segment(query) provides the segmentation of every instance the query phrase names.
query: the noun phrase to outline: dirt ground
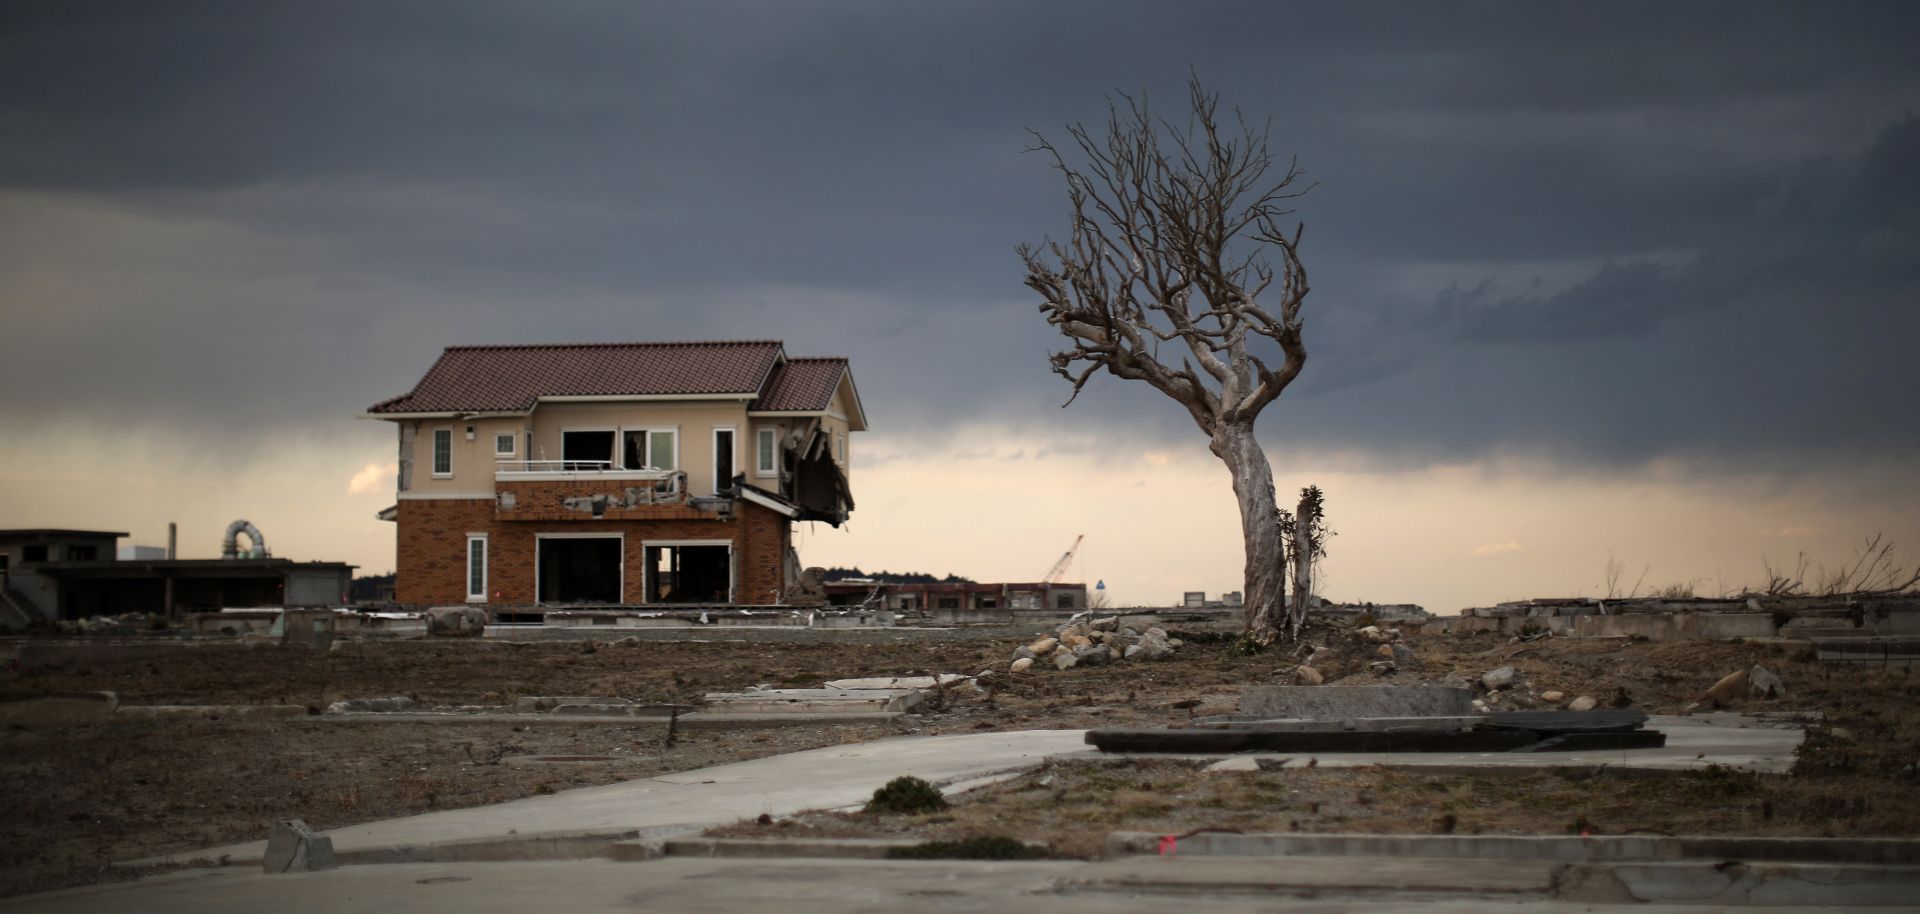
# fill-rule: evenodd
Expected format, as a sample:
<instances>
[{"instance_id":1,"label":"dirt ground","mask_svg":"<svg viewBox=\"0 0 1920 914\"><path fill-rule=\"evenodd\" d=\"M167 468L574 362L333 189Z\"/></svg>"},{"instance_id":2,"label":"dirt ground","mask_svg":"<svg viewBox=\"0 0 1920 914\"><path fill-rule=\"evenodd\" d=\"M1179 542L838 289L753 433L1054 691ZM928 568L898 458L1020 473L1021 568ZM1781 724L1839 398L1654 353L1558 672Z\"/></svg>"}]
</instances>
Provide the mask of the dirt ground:
<instances>
[{"instance_id":1,"label":"dirt ground","mask_svg":"<svg viewBox=\"0 0 1920 914\"><path fill-rule=\"evenodd\" d=\"M1388 681L1471 681L1493 666L1514 665L1525 681L1515 706L1549 688L1662 713L1676 713L1727 672L1760 663L1787 681L1789 698L1742 702L1742 709L1822 711L1794 774L1749 783L1630 788L1645 798L1632 808L1598 805L1621 794L1616 785L1534 778L1435 789L1416 776L1373 771L1202 775L1179 763L1143 763L1140 769L1051 770L972 795L944 821L882 822L805 817L785 828L893 833L961 834L1013 824L1071 854L1092 854L1107 830L1215 827L1428 831L1452 814L1459 830L1515 828L1563 834L1585 809L1597 833L1662 827L1770 833L1912 833L1920 819L1920 679L1811 662L1802 649L1768 644L1545 640L1523 643L1487 636L1408 638L1419 662ZM295 718L138 721L0 735L0 893L12 894L117 877L104 863L261 837L273 818L300 817L319 828L478 804L882 736L884 729L816 728L687 734L667 749L656 725L348 725ZM697 702L704 693L769 685L810 688L835 677L997 670L983 693L961 692L923 708L901 732L938 733L1004 729L1166 726L1235 709L1241 688L1288 681L1304 653L1288 647L1244 654L1229 633L1191 630L1173 660L1007 675L1012 652L1038 632L897 632L841 638L744 632L612 642L397 641L340 643L334 650L208 643L141 657L102 657L9 674L0 687L10 692L113 690L124 704L297 704L318 711L337 699L406 695L430 707L499 706L525 695L610 695L652 702ZM1368 667L1378 646L1345 629L1320 628L1309 639L1330 649L1319 663L1331 681L1381 681ZM1679 807L1689 795L1697 812L1717 803L1746 811L1713 818L1649 818L1640 812ZM510 760L527 755L609 755L616 762L519 767ZM1041 821L1012 812L1056 805L1060 812Z\"/></svg>"}]
</instances>

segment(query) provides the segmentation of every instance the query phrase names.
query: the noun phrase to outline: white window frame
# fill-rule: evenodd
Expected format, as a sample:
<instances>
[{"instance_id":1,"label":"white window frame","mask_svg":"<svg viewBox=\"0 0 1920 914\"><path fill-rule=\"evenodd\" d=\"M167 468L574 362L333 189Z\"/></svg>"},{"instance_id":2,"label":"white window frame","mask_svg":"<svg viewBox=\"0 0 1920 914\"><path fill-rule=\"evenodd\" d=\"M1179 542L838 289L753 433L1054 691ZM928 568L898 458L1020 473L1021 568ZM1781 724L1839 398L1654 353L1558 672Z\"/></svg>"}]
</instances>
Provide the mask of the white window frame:
<instances>
[{"instance_id":1,"label":"white window frame","mask_svg":"<svg viewBox=\"0 0 1920 914\"><path fill-rule=\"evenodd\" d=\"M734 605L739 587L736 549L733 540L670 539L664 540L643 540L641 545L643 566L642 572L643 602L653 605L676 605L664 603L653 603L651 589L646 578L647 572L651 570L646 564L647 550L654 547L725 547L728 551L728 590L725 602Z\"/></svg>"},{"instance_id":2,"label":"white window frame","mask_svg":"<svg viewBox=\"0 0 1920 914\"><path fill-rule=\"evenodd\" d=\"M709 468L713 475L712 489L714 494L719 494L730 481L731 475L726 479L719 478L718 463L721 451L719 440L721 433L729 433L730 464L734 471L733 475L740 475L740 451L738 430L736 426L728 425L726 426L715 426L712 431L712 459Z\"/></svg>"},{"instance_id":3,"label":"white window frame","mask_svg":"<svg viewBox=\"0 0 1920 914\"><path fill-rule=\"evenodd\" d=\"M565 440L568 433L611 433L613 437L609 465L602 469L618 469L621 465L621 461L623 446L621 430L616 427L563 427L560 431L560 457L564 462L566 453Z\"/></svg>"},{"instance_id":4,"label":"white window frame","mask_svg":"<svg viewBox=\"0 0 1920 914\"><path fill-rule=\"evenodd\" d=\"M624 465L626 457L625 441L629 433L643 433L642 457L643 463L652 457L653 435L660 433L670 433L673 437L673 466L665 469L671 471L683 470L681 450L681 433L680 426L671 426L622 427L616 437L616 451L620 468L630 470L648 469L644 467L628 467Z\"/></svg>"},{"instance_id":5,"label":"white window frame","mask_svg":"<svg viewBox=\"0 0 1920 914\"><path fill-rule=\"evenodd\" d=\"M494 443L494 457L499 458L516 458L518 454L518 434L512 431L497 431L493 433ZM504 451L500 449L500 443L504 439L508 446Z\"/></svg>"},{"instance_id":6,"label":"white window frame","mask_svg":"<svg viewBox=\"0 0 1920 914\"><path fill-rule=\"evenodd\" d=\"M490 590L490 547L488 533L468 533L466 538L465 571L466 603L487 603ZM476 593L473 586L474 572L474 546L477 541L480 547L479 561L480 587Z\"/></svg>"},{"instance_id":7,"label":"white window frame","mask_svg":"<svg viewBox=\"0 0 1920 914\"><path fill-rule=\"evenodd\" d=\"M541 540L558 539L616 539L620 541L619 580L618 603L624 605L628 603L625 587L625 567L626 559L624 532L588 532L586 533L536 533L533 558L534 572L534 585L533 600L536 605L545 605L541 598L540 563L539 544Z\"/></svg>"},{"instance_id":8,"label":"white window frame","mask_svg":"<svg viewBox=\"0 0 1920 914\"><path fill-rule=\"evenodd\" d=\"M431 477L437 479L451 479L454 474L453 436L455 430L450 426L432 428L430 435L430 465ZM443 432L446 437L446 471L440 470L441 438Z\"/></svg>"},{"instance_id":9,"label":"white window frame","mask_svg":"<svg viewBox=\"0 0 1920 914\"><path fill-rule=\"evenodd\" d=\"M755 477L772 477L778 475L778 432L776 428L767 427L756 430L756 452L754 473ZM767 465L765 469L762 468L763 463Z\"/></svg>"}]
</instances>

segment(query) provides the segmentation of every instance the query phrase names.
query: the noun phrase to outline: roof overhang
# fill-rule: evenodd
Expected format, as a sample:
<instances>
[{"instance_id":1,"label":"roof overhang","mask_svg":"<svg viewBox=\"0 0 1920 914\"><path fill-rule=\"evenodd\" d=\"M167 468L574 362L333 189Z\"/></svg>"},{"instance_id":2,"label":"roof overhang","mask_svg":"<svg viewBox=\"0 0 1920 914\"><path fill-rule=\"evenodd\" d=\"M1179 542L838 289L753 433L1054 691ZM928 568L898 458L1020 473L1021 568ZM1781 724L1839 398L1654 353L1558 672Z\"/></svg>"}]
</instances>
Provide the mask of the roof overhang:
<instances>
[{"instance_id":1,"label":"roof overhang","mask_svg":"<svg viewBox=\"0 0 1920 914\"><path fill-rule=\"evenodd\" d=\"M740 484L739 489L741 498L751 503L756 504L792 519L798 518L802 511L801 507L778 495L747 484Z\"/></svg>"}]
</instances>

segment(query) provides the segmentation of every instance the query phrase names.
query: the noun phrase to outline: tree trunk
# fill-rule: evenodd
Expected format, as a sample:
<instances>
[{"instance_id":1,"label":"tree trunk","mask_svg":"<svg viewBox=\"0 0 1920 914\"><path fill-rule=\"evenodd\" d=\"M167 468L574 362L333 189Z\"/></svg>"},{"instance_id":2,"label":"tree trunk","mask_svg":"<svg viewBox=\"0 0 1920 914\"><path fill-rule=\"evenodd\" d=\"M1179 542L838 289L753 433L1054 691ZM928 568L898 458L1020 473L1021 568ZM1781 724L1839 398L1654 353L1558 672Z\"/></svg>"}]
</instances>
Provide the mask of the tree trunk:
<instances>
[{"instance_id":1,"label":"tree trunk","mask_svg":"<svg viewBox=\"0 0 1920 914\"><path fill-rule=\"evenodd\" d=\"M1315 550L1312 533L1319 518L1312 513L1316 510L1304 492L1295 515L1293 542L1290 550L1293 563L1293 592L1287 620L1289 637L1298 639L1304 629L1313 588L1312 567Z\"/></svg>"},{"instance_id":2,"label":"tree trunk","mask_svg":"<svg viewBox=\"0 0 1920 914\"><path fill-rule=\"evenodd\" d=\"M1248 424L1221 424L1214 433L1210 450L1227 464L1241 515L1245 553L1244 596L1249 634L1260 643L1271 643L1282 635L1282 623L1286 616L1286 569L1271 467Z\"/></svg>"}]
</instances>

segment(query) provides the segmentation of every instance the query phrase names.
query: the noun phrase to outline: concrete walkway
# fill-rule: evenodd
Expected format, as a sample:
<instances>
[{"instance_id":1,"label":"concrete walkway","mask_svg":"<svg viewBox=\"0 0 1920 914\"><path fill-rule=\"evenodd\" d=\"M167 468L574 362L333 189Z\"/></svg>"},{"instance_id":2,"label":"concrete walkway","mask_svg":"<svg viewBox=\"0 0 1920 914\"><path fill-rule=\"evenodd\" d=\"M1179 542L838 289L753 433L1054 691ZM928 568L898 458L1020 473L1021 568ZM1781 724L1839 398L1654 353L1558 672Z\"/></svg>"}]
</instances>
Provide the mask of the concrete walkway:
<instances>
[{"instance_id":1,"label":"concrete walkway","mask_svg":"<svg viewBox=\"0 0 1920 914\"><path fill-rule=\"evenodd\" d=\"M600 860L363 866L313 873L265 875L253 869L190 870L119 885L104 885L5 900L11 914L307 914L311 912L445 912L461 914L524 914L547 911L587 914L762 912L785 914L1004 912L1031 910L1073 914L1179 911L1185 914L1479 914L1490 911L1560 914L1613 910L1635 914L1712 914L1729 911L1804 912L1891 911L1899 908L1732 907L1713 903L1602 905L1548 899L1550 875L1540 866L1514 867L1511 861L1445 861L1321 858L1304 861L1145 858L1099 863L1068 861L1004 862L667 859L641 864Z\"/></svg>"},{"instance_id":2,"label":"concrete walkway","mask_svg":"<svg viewBox=\"0 0 1920 914\"><path fill-rule=\"evenodd\" d=\"M902 775L918 776L955 792L1015 774L1050 758L1099 758L1079 730L1036 730L936 736L907 736L795 753L523 799L497 805L439 812L328 830L341 863L568 858L601 855L607 841L621 837L652 836L740 821L763 813L780 816L808 809L831 809L861 805L882 783ZM1541 753L1336 753L1313 756L1321 767L1388 765L1466 769L1575 765L1680 770L1719 765L1762 771L1787 771L1803 731L1724 715L1714 718L1655 718L1649 723L1670 734L1666 748L1571 754ZM261 841L166 855L137 862L229 859L232 863L257 863L266 845ZM1266 753L1229 756L1221 768L1253 768ZM1310 757L1300 755L1289 764L1305 766Z\"/></svg>"},{"instance_id":3,"label":"concrete walkway","mask_svg":"<svg viewBox=\"0 0 1920 914\"><path fill-rule=\"evenodd\" d=\"M789 754L517 800L496 805L432 813L328 830L337 857L344 863L458 858L479 859L578 856L567 839L655 834L728 823L766 813L778 816L809 809L830 809L863 804L879 785L906 774L960 790L1029 768L1048 757L1097 756L1080 730L1036 730L923 737L900 737ZM258 863L265 847L265 840L150 858L158 862L228 857L231 863ZM500 847L508 842L527 846L513 852ZM546 848L535 837L551 839Z\"/></svg>"}]
</instances>

